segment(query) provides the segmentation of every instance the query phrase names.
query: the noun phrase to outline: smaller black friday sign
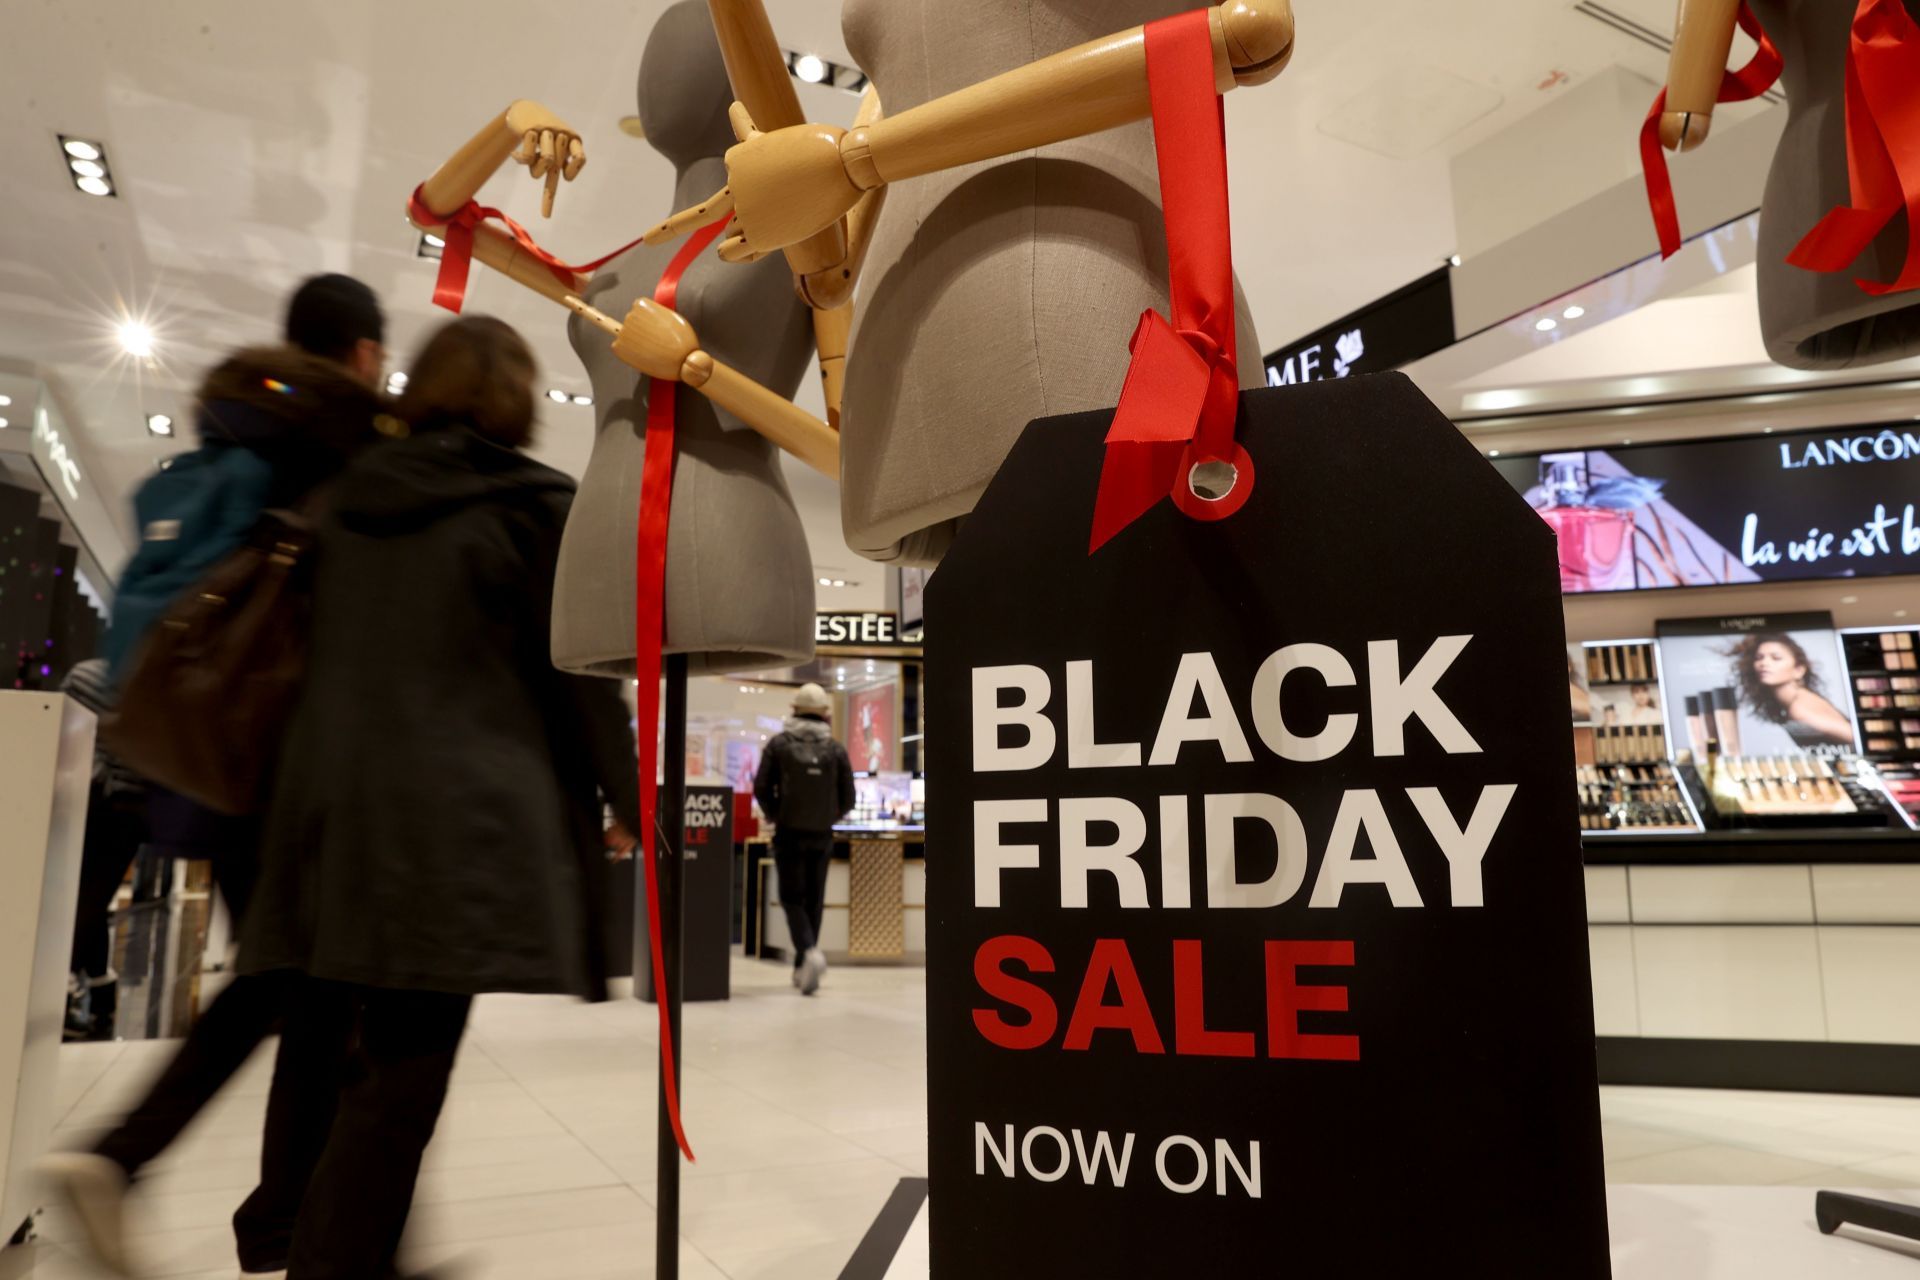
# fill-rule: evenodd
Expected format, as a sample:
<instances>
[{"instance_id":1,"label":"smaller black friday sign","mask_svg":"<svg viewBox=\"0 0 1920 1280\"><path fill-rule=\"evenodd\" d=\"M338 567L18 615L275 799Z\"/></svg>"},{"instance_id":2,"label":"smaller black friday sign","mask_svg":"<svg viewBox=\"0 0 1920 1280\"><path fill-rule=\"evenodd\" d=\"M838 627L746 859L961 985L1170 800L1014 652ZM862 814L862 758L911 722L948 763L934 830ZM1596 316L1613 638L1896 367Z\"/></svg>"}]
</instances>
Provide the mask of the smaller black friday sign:
<instances>
[{"instance_id":1,"label":"smaller black friday sign","mask_svg":"<svg viewBox=\"0 0 1920 1280\"><path fill-rule=\"evenodd\" d=\"M1392 375L1243 395L1238 436L1257 468L1251 499L1231 520L1201 524L1162 503L1089 558L1086 535L1108 414L1077 415L1030 425L929 587L929 1008L932 1255L935 1280L1008 1275L1273 1274L1276 1258L1300 1274L1532 1276L1603 1276L1608 1270L1581 869L1565 721L1565 659L1552 534L1408 381Z\"/></svg>"}]
</instances>

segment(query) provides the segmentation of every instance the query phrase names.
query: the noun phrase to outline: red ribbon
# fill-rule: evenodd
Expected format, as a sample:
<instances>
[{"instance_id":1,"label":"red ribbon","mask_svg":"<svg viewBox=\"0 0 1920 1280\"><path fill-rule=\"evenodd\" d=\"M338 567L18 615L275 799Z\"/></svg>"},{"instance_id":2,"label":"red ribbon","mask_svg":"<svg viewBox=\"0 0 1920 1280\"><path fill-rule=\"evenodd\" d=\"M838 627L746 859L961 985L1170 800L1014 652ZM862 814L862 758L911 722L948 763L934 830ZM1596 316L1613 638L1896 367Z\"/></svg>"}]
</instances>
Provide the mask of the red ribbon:
<instances>
[{"instance_id":1,"label":"red ribbon","mask_svg":"<svg viewBox=\"0 0 1920 1280\"><path fill-rule=\"evenodd\" d=\"M678 382L652 378L649 391L640 505L637 519L635 629L641 824L637 852L644 868L652 965L659 1016L660 1064L668 1114L677 1146L689 1161L695 1160L682 1124L674 1057L654 846L657 804L657 730L659 715L659 688L664 638L664 582L675 447L675 416ZM674 310L681 276L694 259L715 241L730 219L731 214L695 232L670 261L651 296L662 306ZM665 749L683 751L685 743L668 743Z\"/></svg>"},{"instance_id":2,"label":"red ribbon","mask_svg":"<svg viewBox=\"0 0 1920 1280\"><path fill-rule=\"evenodd\" d=\"M409 198L407 213L416 226L442 225L444 244L432 302L456 314L462 309L469 276L475 230L482 221L493 220L505 225L523 250L548 268L569 291L575 287L575 277L590 273L643 242L644 236L584 264L569 264L542 248L522 226L498 209L481 206L471 199L461 209L449 214L436 213L427 206L418 187Z\"/></svg>"},{"instance_id":3,"label":"red ribbon","mask_svg":"<svg viewBox=\"0 0 1920 1280\"><path fill-rule=\"evenodd\" d=\"M1659 131L1661 117L1665 113L1667 90L1660 90L1644 122L1639 138L1645 184L1663 260L1677 252L1682 242L1675 199ZM1777 81L1782 69L1782 57L1744 0L1738 12L1738 24L1759 46L1750 61L1738 70L1725 72L1716 97L1716 103L1742 102L1764 94Z\"/></svg>"},{"instance_id":4,"label":"red ribbon","mask_svg":"<svg viewBox=\"0 0 1920 1280\"><path fill-rule=\"evenodd\" d=\"M1144 312L1129 344L1133 355L1106 443L1089 547L1089 555L1171 492L1182 511L1201 519L1225 518L1243 503L1253 481L1251 463L1234 442L1238 389L1223 112L1215 80L1210 10L1201 9L1146 24L1145 49L1169 259L1171 322L1151 308ZM1219 460L1233 463L1239 475L1228 497L1214 503L1192 498L1185 479L1192 464Z\"/></svg>"},{"instance_id":5,"label":"red ribbon","mask_svg":"<svg viewBox=\"0 0 1920 1280\"><path fill-rule=\"evenodd\" d=\"M1920 30L1900 0L1861 0L1851 30L1845 80L1845 113L1851 204L1833 209L1799 243L1787 261L1805 269L1826 272L1845 271L1898 213L1907 213L1908 241L1904 267L1891 283L1856 278L1857 286L1874 297L1920 287Z\"/></svg>"}]
</instances>

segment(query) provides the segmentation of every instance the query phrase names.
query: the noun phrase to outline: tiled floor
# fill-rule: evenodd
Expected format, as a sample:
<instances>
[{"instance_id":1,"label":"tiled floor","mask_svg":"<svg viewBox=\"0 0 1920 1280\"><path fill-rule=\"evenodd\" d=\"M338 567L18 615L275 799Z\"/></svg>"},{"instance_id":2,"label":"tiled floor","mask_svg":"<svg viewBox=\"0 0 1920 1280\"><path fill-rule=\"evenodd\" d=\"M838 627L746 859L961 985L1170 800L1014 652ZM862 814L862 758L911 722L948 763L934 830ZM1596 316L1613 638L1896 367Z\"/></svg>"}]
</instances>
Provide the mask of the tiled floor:
<instances>
[{"instance_id":1,"label":"tiled floor","mask_svg":"<svg viewBox=\"0 0 1920 1280\"><path fill-rule=\"evenodd\" d=\"M682 1274L688 1280L833 1280L900 1176L925 1173L924 994L919 970L837 968L816 1000L797 998L780 967L737 961L732 1002L688 1008L686 1109L699 1163L684 1176ZM440 1132L430 1152L411 1239L417 1263L461 1262L463 1280L584 1280L652 1275L654 1166L653 1008L624 1000L597 1007L545 999L494 996L480 1002ZM1920 1101L1649 1089L1607 1089L1603 1100L1611 1182L1879 1188L1920 1186ZM140 1201L139 1231L151 1275L233 1280L227 1217L252 1183L267 1065L263 1054L156 1169ZM128 1106L168 1047L131 1043L68 1048L60 1100L62 1141L80 1142ZM77 1280L90 1274L69 1252L73 1224L47 1214L39 1245L0 1253L0 1279Z\"/></svg>"}]
</instances>

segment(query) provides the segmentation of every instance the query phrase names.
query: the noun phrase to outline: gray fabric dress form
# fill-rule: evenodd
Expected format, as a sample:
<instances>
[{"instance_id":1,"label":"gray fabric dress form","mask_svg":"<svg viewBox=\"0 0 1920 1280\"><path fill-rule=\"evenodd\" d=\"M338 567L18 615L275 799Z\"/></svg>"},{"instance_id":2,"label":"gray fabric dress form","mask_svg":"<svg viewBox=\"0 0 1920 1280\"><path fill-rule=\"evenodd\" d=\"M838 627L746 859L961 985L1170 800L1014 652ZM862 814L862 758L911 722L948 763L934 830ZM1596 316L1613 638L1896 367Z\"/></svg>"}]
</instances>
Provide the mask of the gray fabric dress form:
<instances>
[{"instance_id":1,"label":"gray fabric dress form","mask_svg":"<svg viewBox=\"0 0 1920 1280\"><path fill-rule=\"evenodd\" d=\"M1920 294L1910 291L1875 298L1854 285L1855 277L1890 281L1897 275L1908 245L1905 219L1897 216L1847 272L1809 272L1784 261L1801 238L1835 206L1849 203L1843 75L1856 0L1753 0L1754 11L1782 53L1789 117L1766 183L1759 236L1758 290L1762 329L1770 357L1782 365L1804 369L1832 369L1886 362L1920 354Z\"/></svg>"},{"instance_id":2,"label":"gray fabric dress form","mask_svg":"<svg viewBox=\"0 0 1920 1280\"><path fill-rule=\"evenodd\" d=\"M743 670L806 661L813 653L814 578L808 544L783 476L776 446L689 388L677 393L677 445L665 581L666 653L689 653L693 672ZM558 567L553 634L554 661L564 670L610 675L633 674L635 539L650 381L614 357L606 334L574 316L569 336L590 377L597 416L597 439L565 533ZM640 72L638 109L649 143L675 164L678 180L663 213L698 203L727 182L722 154L734 140L725 116L732 94L704 1L683 0L665 12L648 40ZM807 371L813 347L810 314L794 293L785 260L779 254L747 266L724 264L710 250L698 256L681 278L676 309L691 322L706 351L780 394L791 397ZM609 314L623 317L634 299L650 295L681 242L626 252L595 274L584 298Z\"/></svg>"},{"instance_id":3,"label":"gray fabric dress form","mask_svg":"<svg viewBox=\"0 0 1920 1280\"><path fill-rule=\"evenodd\" d=\"M842 512L847 543L868 559L936 563L1024 427L1033 418L1115 405L1129 358L1127 342L1144 307L1167 308L1167 262L1151 126L1139 123L1006 158L908 180L891 187L861 282L843 404ZM848 47L891 114L1088 40L1193 7L1189 0L847 0L842 25ZM1244 386L1264 381L1259 346L1243 300L1238 308L1239 366Z\"/></svg>"}]
</instances>

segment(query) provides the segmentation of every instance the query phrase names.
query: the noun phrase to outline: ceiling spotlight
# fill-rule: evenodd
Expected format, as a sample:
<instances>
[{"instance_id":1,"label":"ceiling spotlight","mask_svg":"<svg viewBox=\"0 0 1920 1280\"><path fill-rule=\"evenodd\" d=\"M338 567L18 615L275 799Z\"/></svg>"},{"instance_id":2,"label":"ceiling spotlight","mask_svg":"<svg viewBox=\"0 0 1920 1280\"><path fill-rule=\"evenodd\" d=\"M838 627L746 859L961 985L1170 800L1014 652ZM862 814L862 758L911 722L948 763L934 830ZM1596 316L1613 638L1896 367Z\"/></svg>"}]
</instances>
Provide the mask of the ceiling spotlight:
<instances>
[{"instance_id":1,"label":"ceiling spotlight","mask_svg":"<svg viewBox=\"0 0 1920 1280\"><path fill-rule=\"evenodd\" d=\"M1457 254L1449 255L1448 264L1452 267L1459 268L1463 262L1461 256Z\"/></svg>"},{"instance_id":2,"label":"ceiling spotlight","mask_svg":"<svg viewBox=\"0 0 1920 1280\"><path fill-rule=\"evenodd\" d=\"M1557 323L1552 317L1541 317L1535 324L1536 330L1542 332L1552 331L1557 327Z\"/></svg>"},{"instance_id":3,"label":"ceiling spotlight","mask_svg":"<svg viewBox=\"0 0 1920 1280\"><path fill-rule=\"evenodd\" d=\"M833 585L831 579L823 577L817 580L819 586L824 587L829 587Z\"/></svg>"},{"instance_id":4,"label":"ceiling spotlight","mask_svg":"<svg viewBox=\"0 0 1920 1280\"><path fill-rule=\"evenodd\" d=\"M1772 434L1774 429L1769 426L1762 428L1762 434Z\"/></svg>"},{"instance_id":5,"label":"ceiling spotlight","mask_svg":"<svg viewBox=\"0 0 1920 1280\"><path fill-rule=\"evenodd\" d=\"M831 584L834 587L839 588L843 588L848 585L845 579L834 579Z\"/></svg>"},{"instance_id":6,"label":"ceiling spotlight","mask_svg":"<svg viewBox=\"0 0 1920 1280\"><path fill-rule=\"evenodd\" d=\"M103 147L99 143L62 136L59 139L64 159L69 169L69 177L80 191L93 196L110 197L115 194Z\"/></svg>"},{"instance_id":7,"label":"ceiling spotlight","mask_svg":"<svg viewBox=\"0 0 1920 1280\"><path fill-rule=\"evenodd\" d=\"M1487 452L1489 457L1499 457L1502 452L1498 449L1491 449Z\"/></svg>"},{"instance_id":8,"label":"ceiling spotlight","mask_svg":"<svg viewBox=\"0 0 1920 1280\"><path fill-rule=\"evenodd\" d=\"M8 406L12 403L10 395L0 394L0 407Z\"/></svg>"},{"instance_id":9,"label":"ceiling spotlight","mask_svg":"<svg viewBox=\"0 0 1920 1280\"><path fill-rule=\"evenodd\" d=\"M155 350L155 338L150 326L137 320L127 319L120 322L116 330L118 339L126 354L137 359L151 359Z\"/></svg>"},{"instance_id":10,"label":"ceiling spotlight","mask_svg":"<svg viewBox=\"0 0 1920 1280\"><path fill-rule=\"evenodd\" d=\"M593 402L591 395L574 394L571 398L571 402L576 405L585 406L590 406Z\"/></svg>"},{"instance_id":11,"label":"ceiling spotlight","mask_svg":"<svg viewBox=\"0 0 1920 1280\"><path fill-rule=\"evenodd\" d=\"M387 379L387 384L390 391L397 391L404 388L409 383L409 375L401 370L390 373Z\"/></svg>"},{"instance_id":12,"label":"ceiling spotlight","mask_svg":"<svg viewBox=\"0 0 1920 1280\"><path fill-rule=\"evenodd\" d=\"M1623 438L1622 445L1631 445L1633 442L1631 438Z\"/></svg>"},{"instance_id":13,"label":"ceiling spotlight","mask_svg":"<svg viewBox=\"0 0 1920 1280\"><path fill-rule=\"evenodd\" d=\"M439 260L443 255L444 241L440 236L422 233L416 246L416 257L429 260Z\"/></svg>"},{"instance_id":14,"label":"ceiling spotlight","mask_svg":"<svg viewBox=\"0 0 1920 1280\"><path fill-rule=\"evenodd\" d=\"M147 428L152 435L163 437L171 437L174 433L174 426L173 419L167 414L148 414L146 420Z\"/></svg>"},{"instance_id":15,"label":"ceiling spotlight","mask_svg":"<svg viewBox=\"0 0 1920 1280\"><path fill-rule=\"evenodd\" d=\"M1564 309L1562 315L1564 319L1573 320L1580 318L1585 314L1584 307L1577 305L1571 305Z\"/></svg>"},{"instance_id":16,"label":"ceiling spotlight","mask_svg":"<svg viewBox=\"0 0 1920 1280\"><path fill-rule=\"evenodd\" d=\"M8 427L9 424L7 419L0 417L0 429L4 429Z\"/></svg>"},{"instance_id":17,"label":"ceiling spotlight","mask_svg":"<svg viewBox=\"0 0 1920 1280\"><path fill-rule=\"evenodd\" d=\"M798 56L793 65L794 74L799 78L810 83L819 83L827 79L829 73L827 64L819 57L809 54Z\"/></svg>"},{"instance_id":18,"label":"ceiling spotlight","mask_svg":"<svg viewBox=\"0 0 1920 1280\"><path fill-rule=\"evenodd\" d=\"M568 393L556 388L552 388L547 391L547 396L550 401L563 404L570 402L570 397Z\"/></svg>"}]
</instances>

